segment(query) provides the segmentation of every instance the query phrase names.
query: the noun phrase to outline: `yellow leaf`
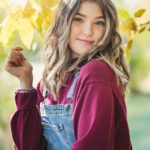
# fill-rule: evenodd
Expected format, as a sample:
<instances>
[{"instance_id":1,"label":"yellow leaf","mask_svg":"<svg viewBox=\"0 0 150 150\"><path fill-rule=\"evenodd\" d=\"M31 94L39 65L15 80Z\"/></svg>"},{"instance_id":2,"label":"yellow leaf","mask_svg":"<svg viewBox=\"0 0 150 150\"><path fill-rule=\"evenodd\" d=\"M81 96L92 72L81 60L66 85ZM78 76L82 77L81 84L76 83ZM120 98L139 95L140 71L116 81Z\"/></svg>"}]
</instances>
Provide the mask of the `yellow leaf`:
<instances>
[{"instance_id":1,"label":"yellow leaf","mask_svg":"<svg viewBox=\"0 0 150 150\"><path fill-rule=\"evenodd\" d=\"M136 31L137 31L137 25L134 19L132 18L131 18L127 19L127 20L122 22L120 28L122 31L129 31L127 30L131 31L129 30Z\"/></svg>"},{"instance_id":2,"label":"yellow leaf","mask_svg":"<svg viewBox=\"0 0 150 150\"><path fill-rule=\"evenodd\" d=\"M39 27L37 23L37 21L39 17L39 12L36 11L34 14L35 15L32 15L30 19L29 19L31 23L32 21L32 25L33 25L35 29L38 29Z\"/></svg>"},{"instance_id":3,"label":"yellow leaf","mask_svg":"<svg viewBox=\"0 0 150 150\"><path fill-rule=\"evenodd\" d=\"M146 28L146 26L143 26L145 27L141 27L139 30L139 33L142 33Z\"/></svg>"},{"instance_id":4,"label":"yellow leaf","mask_svg":"<svg viewBox=\"0 0 150 150\"><path fill-rule=\"evenodd\" d=\"M145 13L146 9L141 9L136 12L134 14L135 17L140 17Z\"/></svg>"},{"instance_id":5,"label":"yellow leaf","mask_svg":"<svg viewBox=\"0 0 150 150\"><path fill-rule=\"evenodd\" d=\"M118 9L119 16L123 18L130 18L130 14L124 9L120 8L122 9Z\"/></svg>"},{"instance_id":6,"label":"yellow leaf","mask_svg":"<svg viewBox=\"0 0 150 150\"><path fill-rule=\"evenodd\" d=\"M32 25L29 21L28 19L20 19L18 23L18 30L22 41L25 46L29 49L31 49L31 45L33 40L34 29Z\"/></svg>"},{"instance_id":7,"label":"yellow leaf","mask_svg":"<svg viewBox=\"0 0 150 150\"><path fill-rule=\"evenodd\" d=\"M8 42L15 32L17 30L16 25L16 20L11 17L12 16L7 16L3 22L2 21L1 28L0 40L4 45L7 44L8 44Z\"/></svg>"},{"instance_id":8,"label":"yellow leaf","mask_svg":"<svg viewBox=\"0 0 150 150\"><path fill-rule=\"evenodd\" d=\"M127 49L125 50L129 51L131 49L133 41L131 40L129 40L127 44L127 48L126 46Z\"/></svg>"},{"instance_id":9,"label":"yellow leaf","mask_svg":"<svg viewBox=\"0 0 150 150\"><path fill-rule=\"evenodd\" d=\"M42 13L39 13L39 15L36 21L38 28L40 31L42 28L42 24L45 18L44 12L40 12Z\"/></svg>"},{"instance_id":10,"label":"yellow leaf","mask_svg":"<svg viewBox=\"0 0 150 150\"><path fill-rule=\"evenodd\" d=\"M43 1L39 0L41 1L41 5L44 11L44 9L49 9L54 6L58 4L58 0L45 0Z\"/></svg>"},{"instance_id":11,"label":"yellow leaf","mask_svg":"<svg viewBox=\"0 0 150 150\"><path fill-rule=\"evenodd\" d=\"M131 39L127 42L125 49L125 51L128 62L130 62L130 53L133 42Z\"/></svg>"},{"instance_id":12,"label":"yellow leaf","mask_svg":"<svg viewBox=\"0 0 150 150\"><path fill-rule=\"evenodd\" d=\"M26 4L25 8L24 8L23 12L22 12L24 17L29 18L33 15L34 15L34 14L36 11L32 6L29 0Z\"/></svg>"},{"instance_id":13,"label":"yellow leaf","mask_svg":"<svg viewBox=\"0 0 150 150\"><path fill-rule=\"evenodd\" d=\"M9 17L10 16L14 19L18 20L18 18L22 17L22 9L23 11L22 7L18 6L14 6L9 12L8 15L9 13Z\"/></svg>"},{"instance_id":14,"label":"yellow leaf","mask_svg":"<svg viewBox=\"0 0 150 150\"><path fill-rule=\"evenodd\" d=\"M45 26L44 29L47 30L48 28L52 23L54 18L54 15L50 10L49 13L46 15L44 25Z\"/></svg>"},{"instance_id":15,"label":"yellow leaf","mask_svg":"<svg viewBox=\"0 0 150 150\"><path fill-rule=\"evenodd\" d=\"M38 29L43 32L44 31L45 32L52 23L54 18L54 14L50 11L41 11L43 12L39 13L39 16L36 22L38 26Z\"/></svg>"}]
</instances>

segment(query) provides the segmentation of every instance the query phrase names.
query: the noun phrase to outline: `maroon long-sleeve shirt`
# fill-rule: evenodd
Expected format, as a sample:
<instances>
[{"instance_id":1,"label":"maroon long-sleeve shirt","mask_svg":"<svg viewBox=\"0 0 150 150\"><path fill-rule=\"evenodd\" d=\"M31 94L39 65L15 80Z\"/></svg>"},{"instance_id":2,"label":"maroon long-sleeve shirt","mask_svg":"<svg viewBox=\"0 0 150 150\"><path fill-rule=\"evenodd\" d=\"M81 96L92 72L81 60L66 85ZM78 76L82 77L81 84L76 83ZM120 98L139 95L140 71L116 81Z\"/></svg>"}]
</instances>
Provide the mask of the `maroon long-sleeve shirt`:
<instances>
[{"instance_id":1,"label":"maroon long-sleeve shirt","mask_svg":"<svg viewBox=\"0 0 150 150\"><path fill-rule=\"evenodd\" d=\"M126 107L123 94L122 96L120 85L118 86L114 72L111 69L104 61L100 60L92 60L80 68L80 72L75 89L74 97L70 100L67 99L67 95L74 78L73 74L67 85L67 87L63 86L60 91L60 98L56 103L51 95L48 96L45 102L49 105L59 104L74 103L74 108L73 118L74 132L76 137L76 141L72 146L72 150L131 150L131 146L128 126L126 114ZM43 136L39 110L39 103L43 101L42 90L41 82L39 82L37 88L28 93L24 93L17 91L15 97L17 109L11 120L11 129L15 147L16 150L45 150L46 142Z\"/></svg>"}]
</instances>

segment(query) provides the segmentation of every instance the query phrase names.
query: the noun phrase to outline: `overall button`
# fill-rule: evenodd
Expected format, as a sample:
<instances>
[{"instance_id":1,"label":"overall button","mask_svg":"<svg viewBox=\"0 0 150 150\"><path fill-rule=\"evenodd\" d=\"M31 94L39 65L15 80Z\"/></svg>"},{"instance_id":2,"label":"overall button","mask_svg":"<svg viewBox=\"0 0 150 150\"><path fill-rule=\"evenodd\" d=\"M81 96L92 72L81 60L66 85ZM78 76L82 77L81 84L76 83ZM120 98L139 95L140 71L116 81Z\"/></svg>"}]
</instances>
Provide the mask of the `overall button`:
<instances>
[{"instance_id":1,"label":"overall button","mask_svg":"<svg viewBox=\"0 0 150 150\"><path fill-rule=\"evenodd\" d=\"M64 129L64 128L63 124L58 124L58 127L59 131L63 131Z\"/></svg>"},{"instance_id":2,"label":"overall button","mask_svg":"<svg viewBox=\"0 0 150 150\"><path fill-rule=\"evenodd\" d=\"M67 105L66 108L66 110L69 110L70 106L71 105Z\"/></svg>"}]
</instances>

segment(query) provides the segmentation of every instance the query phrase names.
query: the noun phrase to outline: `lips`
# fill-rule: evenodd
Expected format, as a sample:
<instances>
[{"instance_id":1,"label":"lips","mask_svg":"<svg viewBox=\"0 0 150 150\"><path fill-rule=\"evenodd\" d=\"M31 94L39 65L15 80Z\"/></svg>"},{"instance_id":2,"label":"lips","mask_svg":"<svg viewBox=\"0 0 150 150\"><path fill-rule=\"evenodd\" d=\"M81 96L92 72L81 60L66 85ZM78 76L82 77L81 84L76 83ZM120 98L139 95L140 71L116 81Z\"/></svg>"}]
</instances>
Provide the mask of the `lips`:
<instances>
[{"instance_id":1,"label":"lips","mask_svg":"<svg viewBox=\"0 0 150 150\"><path fill-rule=\"evenodd\" d=\"M89 44L88 45L93 43L95 41L84 39L77 39L80 41L85 44Z\"/></svg>"}]
</instances>

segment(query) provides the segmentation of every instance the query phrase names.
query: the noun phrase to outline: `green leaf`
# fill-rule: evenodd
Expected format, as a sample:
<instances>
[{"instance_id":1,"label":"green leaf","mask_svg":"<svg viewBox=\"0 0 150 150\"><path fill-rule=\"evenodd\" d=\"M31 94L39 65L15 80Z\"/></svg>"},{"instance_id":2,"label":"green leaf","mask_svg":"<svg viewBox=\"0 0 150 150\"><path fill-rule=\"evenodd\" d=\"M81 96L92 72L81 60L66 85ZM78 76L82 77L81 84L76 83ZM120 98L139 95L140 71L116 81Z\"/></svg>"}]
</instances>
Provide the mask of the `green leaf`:
<instances>
[{"instance_id":1,"label":"green leaf","mask_svg":"<svg viewBox=\"0 0 150 150\"><path fill-rule=\"evenodd\" d=\"M127 18L127 19L131 17L130 15L125 9L121 8L119 9L118 10L119 16L123 18Z\"/></svg>"},{"instance_id":2,"label":"green leaf","mask_svg":"<svg viewBox=\"0 0 150 150\"><path fill-rule=\"evenodd\" d=\"M141 9L136 12L134 14L135 17L140 17L145 13L146 9Z\"/></svg>"}]
</instances>

